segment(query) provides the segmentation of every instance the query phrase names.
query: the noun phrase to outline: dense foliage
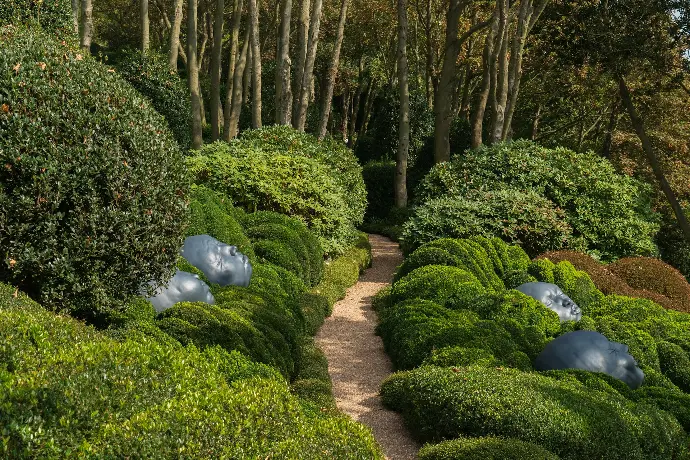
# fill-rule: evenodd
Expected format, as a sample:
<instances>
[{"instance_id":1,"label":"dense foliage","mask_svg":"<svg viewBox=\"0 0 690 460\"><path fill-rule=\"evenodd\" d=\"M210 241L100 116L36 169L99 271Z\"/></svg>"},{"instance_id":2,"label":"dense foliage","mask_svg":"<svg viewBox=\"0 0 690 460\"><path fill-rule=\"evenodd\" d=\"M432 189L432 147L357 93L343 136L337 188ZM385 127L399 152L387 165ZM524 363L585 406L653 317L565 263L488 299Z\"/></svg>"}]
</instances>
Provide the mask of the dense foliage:
<instances>
[{"instance_id":1,"label":"dense foliage","mask_svg":"<svg viewBox=\"0 0 690 460\"><path fill-rule=\"evenodd\" d=\"M373 219L386 217L395 204L394 190L395 170L396 166L394 161L370 161L364 165L362 173L367 193L368 205L366 211L365 217L369 222Z\"/></svg>"},{"instance_id":2,"label":"dense foliage","mask_svg":"<svg viewBox=\"0 0 690 460\"><path fill-rule=\"evenodd\" d=\"M265 210L288 214L300 219L318 235L324 251L330 254L339 254L356 238L355 225L362 223L366 202L366 192L361 174L361 168L350 151L333 141L318 142L313 137L299 133L287 127L273 127L245 133L241 139L230 143L217 143L205 146L196 155L189 158L187 164L197 183L202 184L227 195L238 206L248 211Z\"/></svg>"},{"instance_id":3,"label":"dense foliage","mask_svg":"<svg viewBox=\"0 0 690 460\"><path fill-rule=\"evenodd\" d=\"M507 242L521 244L527 253L533 256L550 249L558 249L568 244L571 238L572 228L566 221L564 212L547 199L532 191L522 192L516 189L506 188L497 190L479 191L468 191L464 196L446 196L430 199L414 209L411 218L403 225L402 242L403 250L407 253L425 243L440 238L465 238L475 235L481 235L486 237L499 236Z\"/></svg>"},{"instance_id":4,"label":"dense foliage","mask_svg":"<svg viewBox=\"0 0 690 460\"><path fill-rule=\"evenodd\" d=\"M563 148L549 149L527 141L516 141L472 150L453 158L450 162L436 165L419 186L416 198L420 204L434 198L450 197L461 198L481 190L502 190L508 188L539 194L553 203L565 213L565 220L572 227L573 235L568 246L572 248L585 249L606 261L629 255L651 255L657 252L653 238L658 229L658 219L651 209L649 187L636 180L617 173L607 161L590 153L577 153Z\"/></svg>"},{"instance_id":5,"label":"dense foliage","mask_svg":"<svg viewBox=\"0 0 690 460\"><path fill-rule=\"evenodd\" d=\"M60 36L65 36L73 33L72 13L72 9L70 0L44 0L40 1L30 0L4 0L0 5L0 26L11 24L15 25L29 23L38 23L45 32L55 33Z\"/></svg>"},{"instance_id":6,"label":"dense foliage","mask_svg":"<svg viewBox=\"0 0 690 460\"><path fill-rule=\"evenodd\" d=\"M569 262L541 259L531 262L519 246L509 246L501 240L476 237L469 239L442 239L427 243L408 256L399 268L393 286L376 297L374 304L381 320L377 330L396 368L406 370L390 377L381 388L385 404L401 412L417 438L433 442L458 438L454 441L428 446L420 453L435 458L451 458L456 451L470 456L475 451L487 455L496 452L524 451L526 459L540 448L564 458L683 458L687 455L690 414L686 406L690 399L690 315L667 309L649 300L601 293L586 273L578 270ZM635 391L610 376L577 370L534 372L532 362L552 338L577 329L596 330L611 340L625 344L645 375L645 384ZM537 301L510 288L527 281L544 281L556 284L583 309L582 321L561 323L555 313ZM620 267L642 279L646 271L662 273L658 261L644 258L622 259ZM490 437L511 438L518 441L492 442Z\"/></svg>"},{"instance_id":7,"label":"dense foliage","mask_svg":"<svg viewBox=\"0 0 690 460\"><path fill-rule=\"evenodd\" d=\"M147 280L161 281L169 275L182 242L187 184L181 152L160 115L117 74L90 57L82 55L68 43L56 41L37 31L7 27L0 30L0 80L0 159L3 165L0 175L0 245L3 249L0 267L0 281L10 282L51 308L69 308L89 317L113 307L112 302L136 293Z\"/></svg>"},{"instance_id":8,"label":"dense foliage","mask_svg":"<svg viewBox=\"0 0 690 460\"><path fill-rule=\"evenodd\" d=\"M153 52L143 54L139 51L127 50L117 57L116 67L118 72L140 93L150 100L152 105L166 120L171 131L181 148L185 151L189 149L191 144L191 108L189 91L186 83L179 78L177 74L169 69L166 57Z\"/></svg>"}]
</instances>

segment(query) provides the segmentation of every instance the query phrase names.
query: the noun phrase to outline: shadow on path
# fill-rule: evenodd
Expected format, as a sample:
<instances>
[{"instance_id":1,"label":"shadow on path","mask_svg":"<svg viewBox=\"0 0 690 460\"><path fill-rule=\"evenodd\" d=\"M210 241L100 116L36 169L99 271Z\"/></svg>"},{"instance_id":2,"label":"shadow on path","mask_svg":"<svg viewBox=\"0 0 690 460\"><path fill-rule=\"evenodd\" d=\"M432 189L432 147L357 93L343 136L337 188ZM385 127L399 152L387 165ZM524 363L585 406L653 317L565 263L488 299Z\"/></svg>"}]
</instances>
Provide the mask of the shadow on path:
<instances>
[{"instance_id":1,"label":"shadow on path","mask_svg":"<svg viewBox=\"0 0 690 460\"><path fill-rule=\"evenodd\" d=\"M369 235L373 257L372 267L364 272L357 284L348 290L345 298L335 304L333 313L326 321L317 334L317 343L328 359L330 376L333 382L333 392L338 408L354 419L370 427L389 460L405 460L417 458L419 446L411 437L400 414L383 408L379 395L380 383L393 372L392 364L384 350L382 341L375 333L377 317L371 306L372 297L381 289L391 283L395 268L404 260L396 242L378 235Z\"/></svg>"}]
</instances>

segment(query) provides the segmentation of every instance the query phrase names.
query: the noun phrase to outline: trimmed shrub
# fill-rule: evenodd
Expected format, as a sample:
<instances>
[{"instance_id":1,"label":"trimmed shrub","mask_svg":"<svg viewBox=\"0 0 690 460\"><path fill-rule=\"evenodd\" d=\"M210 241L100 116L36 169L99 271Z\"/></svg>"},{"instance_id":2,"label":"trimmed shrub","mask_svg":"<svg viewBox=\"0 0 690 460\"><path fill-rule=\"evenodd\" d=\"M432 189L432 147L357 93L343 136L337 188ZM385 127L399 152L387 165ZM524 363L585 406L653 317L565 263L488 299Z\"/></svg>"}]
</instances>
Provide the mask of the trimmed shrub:
<instances>
[{"instance_id":1,"label":"trimmed shrub","mask_svg":"<svg viewBox=\"0 0 690 460\"><path fill-rule=\"evenodd\" d=\"M330 167L313 158L298 155L293 152L285 153L260 149L237 140L229 144L220 142L206 145L194 155L187 158L187 165L197 184L203 185L227 195L233 203L249 212L264 210L290 215L300 219L318 236L324 250L328 253L341 253L354 238L355 225L362 221L353 221L346 196L349 192L341 186Z\"/></svg>"},{"instance_id":2,"label":"trimmed shrub","mask_svg":"<svg viewBox=\"0 0 690 460\"><path fill-rule=\"evenodd\" d=\"M456 267L461 267L462 263L459 258L453 255L446 250L439 247L432 247L427 244L419 248L410 254L396 270L394 277L394 282L418 268L429 265L440 265Z\"/></svg>"},{"instance_id":3,"label":"trimmed shrub","mask_svg":"<svg viewBox=\"0 0 690 460\"><path fill-rule=\"evenodd\" d=\"M560 321L557 313L546 307L538 301L518 291L512 290L498 293L487 293L474 299L465 307L478 314L480 318L490 320L510 319L517 322L520 328L534 326L543 334L553 337L559 333L561 328Z\"/></svg>"},{"instance_id":4,"label":"trimmed shrub","mask_svg":"<svg viewBox=\"0 0 690 460\"><path fill-rule=\"evenodd\" d=\"M657 348L661 370L673 383L686 393L690 393L690 358L688 352L676 344L663 341L657 342Z\"/></svg>"},{"instance_id":5,"label":"trimmed shrub","mask_svg":"<svg viewBox=\"0 0 690 460\"><path fill-rule=\"evenodd\" d=\"M299 365L294 379L291 384L291 392L299 397L316 405L320 411L329 411L334 413L337 411L335 402L332 392L332 385L328 369L328 363L324 354L315 344L312 338L303 341L300 347L300 354Z\"/></svg>"},{"instance_id":6,"label":"trimmed shrub","mask_svg":"<svg viewBox=\"0 0 690 460\"><path fill-rule=\"evenodd\" d=\"M636 396L640 402L652 404L672 414L684 428L686 432L690 432L690 395L682 392L676 389L671 389L645 385L636 391Z\"/></svg>"},{"instance_id":7,"label":"trimmed shrub","mask_svg":"<svg viewBox=\"0 0 690 460\"><path fill-rule=\"evenodd\" d=\"M619 259L606 267L617 275L633 288L652 291L672 300L678 306L677 310L686 312L690 312L690 284L678 270L658 259L647 257L632 257Z\"/></svg>"},{"instance_id":8,"label":"trimmed shrub","mask_svg":"<svg viewBox=\"0 0 690 460\"><path fill-rule=\"evenodd\" d=\"M401 412L415 435L423 440L437 440L462 436L505 436L536 444L565 459L599 458L616 459L681 458L687 454L687 435L673 416L650 405L633 403L618 395L593 391L579 382L559 381L534 373L524 373L516 370L479 367L453 369L433 367L423 367L418 369L393 375L382 386L381 394L385 405Z\"/></svg>"},{"instance_id":9,"label":"trimmed shrub","mask_svg":"<svg viewBox=\"0 0 690 460\"><path fill-rule=\"evenodd\" d=\"M524 271L512 270L506 274L503 280L505 285L506 289L515 289L521 285L525 283L539 281L535 277Z\"/></svg>"},{"instance_id":10,"label":"trimmed shrub","mask_svg":"<svg viewBox=\"0 0 690 460\"><path fill-rule=\"evenodd\" d=\"M432 365L442 367L450 367L455 366L464 367L473 365L490 367L499 365L500 363L489 351L479 348L468 348L456 346L452 346L433 350L430 356L423 361L422 365Z\"/></svg>"},{"instance_id":11,"label":"trimmed shrub","mask_svg":"<svg viewBox=\"0 0 690 460\"><path fill-rule=\"evenodd\" d=\"M654 255L657 251L653 238L659 228L658 217L651 210L651 188L641 182L616 172L610 162L592 153L577 153L563 148L549 149L526 140L481 147L456 156L449 162L436 165L425 178L416 191L416 202L425 203L432 199L467 197L470 191L477 189L492 190L507 188L523 191L527 190L551 201L555 207L565 212L565 221L572 228L573 236L568 247L575 249L585 249L601 256L604 261L630 255ZM498 214L496 220L505 219L505 215Z\"/></svg>"},{"instance_id":12,"label":"trimmed shrub","mask_svg":"<svg viewBox=\"0 0 690 460\"><path fill-rule=\"evenodd\" d=\"M368 221L374 218L382 219L387 217L391 209L395 206L394 185L395 171L396 165L394 161L371 161L364 164L362 173L367 193L368 206L364 217Z\"/></svg>"},{"instance_id":13,"label":"trimmed shrub","mask_svg":"<svg viewBox=\"0 0 690 460\"><path fill-rule=\"evenodd\" d=\"M558 456L535 444L525 442L518 439L488 436L476 438L461 438L443 442L438 444L426 445L419 451L419 460L456 460L460 459L467 460L559 460Z\"/></svg>"},{"instance_id":14,"label":"trimmed shrub","mask_svg":"<svg viewBox=\"0 0 690 460\"><path fill-rule=\"evenodd\" d=\"M73 28L71 2L68 0L45 0L38 2L34 0L4 0L0 5L0 26L10 25L14 25L38 22L42 29L50 33L54 33L61 37L74 35Z\"/></svg>"},{"instance_id":15,"label":"trimmed shrub","mask_svg":"<svg viewBox=\"0 0 690 460\"><path fill-rule=\"evenodd\" d=\"M166 56L153 52L143 54L137 50L126 50L117 59L115 65L118 71L132 86L149 100L154 108L165 118L172 133L183 151L187 151L191 146L191 132L192 128L190 94L186 83L180 79L176 72L170 70Z\"/></svg>"},{"instance_id":16,"label":"trimmed shrub","mask_svg":"<svg viewBox=\"0 0 690 460\"><path fill-rule=\"evenodd\" d=\"M404 300L418 298L434 301L440 305L450 308L465 308L476 297L484 293L485 289L473 274L460 268L436 265L427 265L414 270L394 284L391 293L392 298L395 303Z\"/></svg>"},{"instance_id":17,"label":"trimmed shrub","mask_svg":"<svg viewBox=\"0 0 690 460\"><path fill-rule=\"evenodd\" d=\"M0 98L0 159L4 165L0 174L0 244L3 249L0 281L10 282L51 308L68 308L81 316L96 321L102 313L122 307L117 303L136 293L148 279L161 283L170 276L181 243L186 211L185 198L187 183L181 153L161 116L123 79L89 56L82 56L76 48L38 32L8 27L0 29L0 67L9 69L21 63L17 70L0 74L0 86L6 90Z\"/></svg>"},{"instance_id":18,"label":"trimmed shrub","mask_svg":"<svg viewBox=\"0 0 690 460\"><path fill-rule=\"evenodd\" d=\"M430 199L415 208L412 216L404 225L402 239L404 252L409 252L422 244L438 238L466 238L476 235L488 237L498 236L507 242L513 244L520 244L527 253L534 256L545 251L564 247L570 239L572 230L565 221L563 212L547 199L532 191L522 192L515 189L502 189L497 190L470 192L466 195L442 197Z\"/></svg>"}]
</instances>

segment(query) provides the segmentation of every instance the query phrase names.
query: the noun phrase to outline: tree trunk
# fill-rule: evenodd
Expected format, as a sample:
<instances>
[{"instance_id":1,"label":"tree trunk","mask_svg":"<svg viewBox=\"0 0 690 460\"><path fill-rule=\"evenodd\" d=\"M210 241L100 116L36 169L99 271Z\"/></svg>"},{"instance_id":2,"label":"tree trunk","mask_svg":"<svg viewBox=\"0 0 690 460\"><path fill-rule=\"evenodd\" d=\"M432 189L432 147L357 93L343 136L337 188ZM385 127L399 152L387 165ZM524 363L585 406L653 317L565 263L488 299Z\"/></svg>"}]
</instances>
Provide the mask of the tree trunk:
<instances>
[{"instance_id":1,"label":"tree trunk","mask_svg":"<svg viewBox=\"0 0 690 460\"><path fill-rule=\"evenodd\" d=\"M241 112L243 100L243 81L245 70L248 66L249 43L250 39L249 28L244 33L244 39L242 49L233 76L233 91L231 109L226 108L226 113L230 111L230 117L226 124L226 128L228 133L225 140L228 141L237 136L238 132L239 120Z\"/></svg>"},{"instance_id":2,"label":"tree trunk","mask_svg":"<svg viewBox=\"0 0 690 460\"><path fill-rule=\"evenodd\" d=\"M292 113L292 121L293 127L297 128L298 124L298 119L299 107L301 99L301 85L304 73L304 68L306 63L310 15L310 0L302 0L301 5L298 34L298 47L297 51L298 57L297 66L295 70L295 86L296 94L294 95Z\"/></svg>"},{"instance_id":3,"label":"tree trunk","mask_svg":"<svg viewBox=\"0 0 690 460\"><path fill-rule=\"evenodd\" d=\"M86 53L90 52L90 48L92 39L93 29L93 11L92 0L82 0L82 24L80 42L81 47Z\"/></svg>"},{"instance_id":4,"label":"tree trunk","mask_svg":"<svg viewBox=\"0 0 690 460\"><path fill-rule=\"evenodd\" d=\"M343 93L342 115L341 132L343 142L347 143L349 130L350 110L352 99L353 98L352 93L348 90Z\"/></svg>"},{"instance_id":5,"label":"tree trunk","mask_svg":"<svg viewBox=\"0 0 690 460\"><path fill-rule=\"evenodd\" d=\"M148 0L140 0L140 14L141 36L141 49L143 53L148 52L150 45L150 25L148 9L149 9L149 4Z\"/></svg>"},{"instance_id":6,"label":"tree trunk","mask_svg":"<svg viewBox=\"0 0 690 460\"><path fill-rule=\"evenodd\" d=\"M234 2L231 38L231 46L228 71L226 82L226 98L224 116L224 121L223 138L226 142L237 135L237 128L235 125L235 133L233 136L230 129L231 115L231 109L233 105L235 82L239 80L240 89L240 105L241 103L241 87L243 68L240 72L239 79L236 78L237 54L239 43L239 32L241 21L241 16L243 5L243 0L235 0Z\"/></svg>"},{"instance_id":7,"label":"tree trunk","mask_svg":"<svg viewBox=\"0 0 690 460\"><path fill-rule=\"evenodd\" d=\"M246 63L243 75L243 102L248 105L249 101L250 91L251 86L252 66L252 49L250 44L249 47L247 57L247 63ZM249 39L249 44L250 42L250 37ZM249 28L246 30L250 30Z\"/></svg>"},{"instance_id":8,"label":"tree trunk","mask_svg":"<svg viewBox=\"0 0 690 460\"><path fill-rule=\"evenodd\" d=\"M289 125L291 121L292 90L291 92L291 63L289 55L289 45L290 29L292 6L292 0L281 0L281 13L280 28L278 38L278 44L276 70L276 100L275 104L276 112L276 123L282 125Z\"/></svg>"},{"instance_id":9,"label":"tree trunk","mask_svg":"<svg viewBox=\"0 0 690 460\"><path fill-rule=\"evenodd\" d=\"M501 0L499 3L499 27L497 35L497 40L491 60L492 68L492 89L490 93L491 97L491 122L489 136L490 143L494 143L500 140L503 124L505 104L507 99L507 83L508 61L507 50L509 35L508 12L508 0Z\"/></svg>"},{"instance_id":10,"label":"tree trunk","mask_svg":"<svg viewBox=\"0 0 690 460\"><path fill-rule=\"evenodd\" d=\"M485 39L483 58L482 86L477 98L475 109L472 114L471 127L471 148L477 148L482 145L483 122L490 91L491 79L491 59L494 39L498 31L499 20L498 7L494 11L494 13L491 27Z\"/></svg>"},{"instance_id":11,"label":"tree trunk","mask_svg":"<svg viewBox=\"0 0 690 460\"><path fill-rule=\"evenodd\" d=\"M408 73L408 67L406 50L407 44L407 36L408 28L406 0L398 0L397 4L398 14L398 80L400 104L400 113L398 134L399 134L397 155L396 156L396 170L394 183L395 201L395 206L400 208L406 207L408 198L406 184L407 165L409 149L410 125L409 102Z\"/></svg>"},{"instance_id":12,"label":"tree trunk","mask_svg":"<svg viewBox=\"0 0 690 460\"><path fill-rule=\"evenodd\" d=\"M224 14L224 0L216 0L216 8L214 21L213 42L211 65L211 93L210 97L211 107L211 136L213 141L219 140L221 130L221 124L223 119L222 108L220 101L221 60Z\"/></svg>"},{"instance_id":13,"label":"tree trunk","mask_svg":"<svg viewBox=\"0 0 690 460\"><path fill-rule=\"evenodd\" d=\"M323 139L326 135L329 116L331 111L332 100L335 82L339 64L341 46L344 38L344 29L347 16L348 0L342 0L338 26L332 59L327 73L325 90L322 97L323 101L323 107L318 132L318 138Z\"/></svg>"},{"instance_id":14,"label":"tree trunk","mask_svg":"<svg viewBox=\"0 0 690 460\"><path fill-rule=\"evenodd\" d=\"M602 156L605 158L610 158L611 152L613 134L616 128L619 116L618 114L619 108L619 102L617 99L613 104L610 116L602 149Z\"/></svg>"},{"instance_id":15,"label":"tree trunk","mask_svg":"<svg viewBox=\"0 0 690 460\"><path fill-rule=\"evenodd\" d=\"M435 117L434 130L434 163L440 163L450 160L450 152L449 135L451 120L452 85L456 69L456 62L459 51L458 41L457 37L458 33L459 19L464 5L461 0L450 0L447 18L445 49L441 74L434 100L434 113Z\"/></svg>"},{"instance_id":16,"label":"tree trunk","mask_svg":"<svg viewBox=\"0 0 690 460\"><path fill-rule=\"evenodd\" d=\"M650 140L645 132L643 120L639 115L632 101L630 93L623 76L619 76L619 90L621 98L631 120L633 126L642 144L643 150L655 176L662 190L673 210L679 226L684 234L686 241L690 242L690 224L684 212L666 178L661 165L652 145Z\"/></svg>"},{"instance_id":17,"label":"tree trunk","mask_svg":"<svg viewBox=\"0 0 690 460\"><path fill-rule=\"evenodd\" d=\"M352 116L350 122L350 126L349 131L347 137L347 143L348 147L353 148L354 140L359 113L361 95L362 93L362 87L364 83L362 80L363 66L363 61L364 60L360 59L360 63L358 71L359 75L357 88L352 105Z\"/></svg>"},{"instance_id":18,"label":"tree trunk","mask_svg":"<svg viewBox=\"0 0 690 460\"><path fill-rule=\"evenodd\" d=\"M175 8L174 17L170 34L168 48L168 61L170 69L175 72L177 71L178 50L180 43L180 39L179 39L182 20L183 18L183 6L184 0L175 0Z\"/></svg>"},{"instance_id":19,"label":"tree trunk","mask_svg":"<svg viewBox=\"0 0 690 460\"><path fill-rule=\"evenodd\" d=\"M537 140L540 119L542 106L540 103L537 108L537 110L532 123L530 139L533 141Z\"/></svg>"},{"instance_id":20,"label":"tree trunk","mask_svg":"<svg viewBox=\"0 0 690 460\"><path fill-rule=\"evenodd\" d=\"M199 149L203 144L202 133L201 106L201 100L199 82L197 54L197 0L189 0L188 7L187 49L188 65L188 81L191 97L192 123L192 149Z\"/></svg>"},{"instance_id":21,"label":"tree trunk","mask_svg":"<svg viewBox=\"0 0 690 460\"><path fill-rule=\"evenodd\" d=\"M301 85L299 91L299 104L297 114L297 121L296 128L300 131L304 131L306 122L307 111L313 82L313 70L317 51L322 5L322 0L315 0L311 18L307 48L307 52Z\"/></svg>"},{"instance_id":22,"label":"tree trunk","mask_svg":"<svg viewBox=\"0 0 690 460\"><path fill-rule=\"evenodd\" d=\"M80 6L80 0L71 0L72 15L73 29L75 34L79 36L79 16L81 4Z\"/></svg>"},{"instance_id":23,"label":"tree trunk","mask_svg":"<svg viewBox=\"0 0 690 460\"><path fill-rule=\"evenodd\" d=\"M260 48L259 25L259 13L257 0L249 0L248 7L250 22L250 40L252 55L252 127L257 129L262 127L261 112L261 59Z\"/></svg>"},{"instance_id":24,"label":"tree trunk","mask_svg":"<svg viewBox=\"0 0 690 460\"><path fill-rule=\"evenodd\" d=\"M376 98L376 92L374 88L373 89L374 82L370 81L368 86L368 90L365 99L365 103L362 122L358 135L358 139L365 134L368 128L368 124L370 117L374 99Z\"/></svg>"}]
</instances>

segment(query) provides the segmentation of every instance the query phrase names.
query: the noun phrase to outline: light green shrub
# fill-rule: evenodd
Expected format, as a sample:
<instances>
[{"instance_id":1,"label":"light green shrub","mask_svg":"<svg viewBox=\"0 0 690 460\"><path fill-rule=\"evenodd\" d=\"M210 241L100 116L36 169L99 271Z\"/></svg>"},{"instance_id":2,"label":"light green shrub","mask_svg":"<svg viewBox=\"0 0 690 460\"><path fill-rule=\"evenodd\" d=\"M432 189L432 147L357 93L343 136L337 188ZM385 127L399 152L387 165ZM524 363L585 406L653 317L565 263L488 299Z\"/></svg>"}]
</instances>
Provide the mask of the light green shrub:
<instances>
[{"instance_id":1,"label":"light green shrub","mask_svg":"<svg viewBox=\"0 0 690 460\"><path fill-rule=\"evenodd\" d=\"M475 438L462 438L426 445L419 451L419 460L456 460L460 459L469 460L559 460L558 456L535 444L529 443L517 439L488 436Z\"/></svg>"}]
</instances>

